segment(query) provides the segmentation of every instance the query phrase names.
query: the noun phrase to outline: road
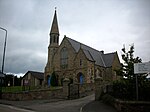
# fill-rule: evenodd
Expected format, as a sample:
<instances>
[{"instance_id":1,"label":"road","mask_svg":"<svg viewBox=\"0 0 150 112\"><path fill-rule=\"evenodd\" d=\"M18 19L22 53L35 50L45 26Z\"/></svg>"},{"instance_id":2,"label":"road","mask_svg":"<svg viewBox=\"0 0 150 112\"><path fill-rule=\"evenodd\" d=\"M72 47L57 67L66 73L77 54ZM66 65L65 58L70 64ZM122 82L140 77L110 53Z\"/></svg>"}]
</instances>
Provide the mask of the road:
<instances>
[{"instance_id":1,"label":"road","mask_svg":"<svg viewBox=\"0 0 150 112\"><path fill-rule=\"evenodd\" d=\"M80 112L80 108L91 101L95 100L94 99L94 95L90 95L92 96L88 96L80 99L72 100L68 100L62 101L51 103L46 103L38 105L32 105L27 108L30 108L37 111L38 112Z\"/></svg>"},{"instance_id":2,"label":"road","mask_svg":"<svg viewBox=\"0 0 150 112\"><path fill-rule=\"evenodd\" d=\"M35 111L23 109L12 106L0 104L0 112L35 112Z\"/></svg>"},{"instance_id":3,"label":"road","mask_svg":"<svg viewBox=\"0 0 150 112\"><path fill-rule=\"evenodd\" d=\"M82 107L86 104L94 100L94 95L91 95L83 98L82 98L74 100L67 100L55 102L47 102L43 101L45 102L38 101L35 103L31 103L33 104L29 103L29 105L26 100L24 103L22 101L21 104L20 103L19 107L23 107L21 108L16 108L14 103L14 106L2 105L0 103L0 112L10 112L11 109L11 112L80 112L81 109L82 111ZM15 105L17 106L19 105Z\"/></svg>"}]
</instances>

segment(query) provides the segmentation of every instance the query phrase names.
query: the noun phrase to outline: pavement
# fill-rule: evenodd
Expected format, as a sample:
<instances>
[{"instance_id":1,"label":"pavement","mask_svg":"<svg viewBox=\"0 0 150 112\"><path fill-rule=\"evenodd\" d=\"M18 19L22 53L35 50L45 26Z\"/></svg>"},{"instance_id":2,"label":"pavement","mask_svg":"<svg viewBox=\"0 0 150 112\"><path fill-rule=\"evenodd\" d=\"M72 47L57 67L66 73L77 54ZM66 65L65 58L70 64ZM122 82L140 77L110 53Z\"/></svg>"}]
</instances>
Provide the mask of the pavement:
<instances>
[{"instance_id":1,"label":"pavement","mask_svg":"<svg viewBox=\"0 0 150 112\"><path fill-rule=\"evenodd\" d=\"M44 105L44 104L57 102L62 101L64 101L64 99L58 99L44 100L35 100L21 101L14 101L4 100L0 99L0 104L5 105L6 105L19 108L21 109L32 110L36 110L31 107L33 106L37 105L36 106L40 105Z\"/></svg>"},{"instance_id":2,"label":"pavement","mask_svg":"<svg viewBox=\"0 0 150 112\"><path fill-rule=\"evenodd\" d=\"M16 107L21 109L25 109L33 112L33 111L35 112L39 111L40 112L49 112L47 111L53 112L57 111L64 112L117 112L114 108L110 106L105 104L101 101L94 101L94 95L92 95L80 99L70 100L59 99L43 100L39 100L23 101L12 101L4 100L0 100L0 104L5 105ZM46 110L43 110L44 109Z\"/></svg>"},{"instance_id":3,"label":"pavement","mask_svg":"<svg viewBox=\"0 0 150 112\"><path fill-rule=\"evenodd\" d=\"M80 112L117 112L117 110L113 107L109 105L105 104L101 101L91 101L91 102L87 104L82 107Z\"/></svg>"}]
</instances>

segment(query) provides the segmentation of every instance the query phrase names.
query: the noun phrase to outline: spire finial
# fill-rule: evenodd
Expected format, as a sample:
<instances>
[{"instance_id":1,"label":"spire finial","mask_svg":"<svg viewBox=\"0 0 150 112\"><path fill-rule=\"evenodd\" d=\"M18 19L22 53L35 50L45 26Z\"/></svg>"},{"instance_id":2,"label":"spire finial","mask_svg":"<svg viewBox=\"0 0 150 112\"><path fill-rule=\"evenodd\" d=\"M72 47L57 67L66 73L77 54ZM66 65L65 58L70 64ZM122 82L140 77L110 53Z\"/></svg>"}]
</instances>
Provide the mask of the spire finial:
<instances>
[{"instance_id":1,"label":"spire finial","mask_svg":"<svg viewBox=\"0 0 150 112\"><path fill-rule=\"evenodd\" d=\"M50 34L54 33L52 34L59 34L58 24L57 19L57 15L56 8L58 7L55 7L54 17L53 20L50 32Z\"/></svg>"}]
</instances>

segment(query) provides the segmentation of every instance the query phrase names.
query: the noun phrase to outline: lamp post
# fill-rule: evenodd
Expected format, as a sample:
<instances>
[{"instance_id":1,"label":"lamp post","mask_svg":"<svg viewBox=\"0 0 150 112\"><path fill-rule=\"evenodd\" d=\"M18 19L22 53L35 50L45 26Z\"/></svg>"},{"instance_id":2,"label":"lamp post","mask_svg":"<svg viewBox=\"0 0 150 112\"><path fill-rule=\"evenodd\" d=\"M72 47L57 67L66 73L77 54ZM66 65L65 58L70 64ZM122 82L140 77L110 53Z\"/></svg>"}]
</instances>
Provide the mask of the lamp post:
<instances>
[{"instance_id":1,"label":"lamp post","mask_svg":"<svg viewBox=\"0 0 150 112\"><path fill-rule=\"evenodd\" d=\"M4 28L0 27L0 29L6 32L5 36L4 47L3 54L2 67L2 75L4 72L4 67L5 55L6 47L7 35L7 30Z\"/></svg>"},{"instance_id":2,"label":"lamp post","mask_svg":"<svg viewBox=\"0 0 150 112\"><path fill-rule=\"evenodd\" d=\"M2 83L4 83L4 68L5 54L6 47L7 35L7 30L4 28L0 27L0 29L6 32L5 37L4 48L3 55L2 66L2 70L0 74L0 100L2 97Z\"/></svg>"}]
</instances>

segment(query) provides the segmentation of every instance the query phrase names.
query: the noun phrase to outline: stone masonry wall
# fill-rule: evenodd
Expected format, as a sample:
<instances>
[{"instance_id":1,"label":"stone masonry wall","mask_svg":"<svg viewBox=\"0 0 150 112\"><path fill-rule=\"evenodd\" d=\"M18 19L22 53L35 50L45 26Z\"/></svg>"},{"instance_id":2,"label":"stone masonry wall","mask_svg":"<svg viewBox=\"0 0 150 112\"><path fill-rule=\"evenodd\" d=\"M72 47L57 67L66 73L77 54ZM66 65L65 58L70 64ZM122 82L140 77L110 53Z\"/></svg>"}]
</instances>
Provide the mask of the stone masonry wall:
<instances>
[{"instance_id":1,"label":"stone masonry wall","mask_svg":"<svg viewBox=\"0 0 150 112\"><path fill-rule=\"evenodd\" d=\"M49 99L60 98L64 98L63 93L62 95L63 90L62 88L58 88L53 90L47 89L43 90L31 91L27 91L12 93L13 92L3 93L2 95L2 99L9 100L19 100L17 101L26 100L41 99Z\"/></svg>"},{"instance_id":2,"label":"stone masonry wall","mask_svg":"<svg viewBox=\"0 0 150 112\"><path fill-rule=\"evenodd\" d=\"M70 82L71 81L67 78L66 77L63 81L63 86L61 87L59 87L51 89L49 88L41 90L28 91L16 92L15 93L13 92L2 93L2 99L16 101L16 100L19 101L26 100L43 99L59 99L57 98L66 99L74 99L82 97L84 97L93 93L94 93L95 88L95 84L93 83L76 84L69 84Z\"/></svg>"}]
</instances>

